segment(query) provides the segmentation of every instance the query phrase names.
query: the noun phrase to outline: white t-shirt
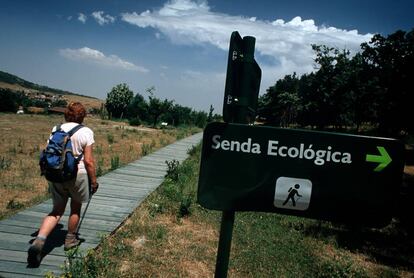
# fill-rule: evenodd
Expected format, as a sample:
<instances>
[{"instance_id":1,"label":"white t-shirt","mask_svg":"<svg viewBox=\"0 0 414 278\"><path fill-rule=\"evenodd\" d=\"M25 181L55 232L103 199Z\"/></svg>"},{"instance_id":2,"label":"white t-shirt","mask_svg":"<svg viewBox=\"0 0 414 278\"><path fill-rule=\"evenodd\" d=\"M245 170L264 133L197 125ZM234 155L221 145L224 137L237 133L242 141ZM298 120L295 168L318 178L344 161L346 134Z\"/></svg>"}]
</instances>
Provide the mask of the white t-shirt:
<instances>
[{"instance_id":1,"label":"white t-shirt","mask_svg":"<svg viewBox=\"0 0 414 278\"><path fill-rule=\"evenodd\" d=\"M85 126L81 128L71 137L71 138L73 153L74 151L74 156L77 157L81 154L86 146L89 146L95 143L94 139L94 135L93 131L89 128ZM78 125L78 123L72 122L68 122L61 125L61 129L65 131L66 132L68 132L73 128ZM78 172L86 172L86 170L83 162L84 158L83 156L82 158L78 165ZM56 129L56 127L55 126L52 130L53 133Z\"/></svg>"}]
</instances>

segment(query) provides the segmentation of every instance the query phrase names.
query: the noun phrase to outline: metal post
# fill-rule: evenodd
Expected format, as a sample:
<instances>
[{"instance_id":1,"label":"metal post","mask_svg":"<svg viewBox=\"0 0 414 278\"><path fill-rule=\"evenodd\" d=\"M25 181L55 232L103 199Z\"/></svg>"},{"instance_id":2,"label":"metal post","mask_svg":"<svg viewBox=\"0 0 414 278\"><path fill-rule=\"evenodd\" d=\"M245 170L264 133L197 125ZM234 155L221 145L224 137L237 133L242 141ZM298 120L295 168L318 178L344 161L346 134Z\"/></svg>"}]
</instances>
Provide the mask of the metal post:
<instances>
[{"instance_id":1,"label":"metal post","mask_svg":"<svg viewBox=\"0 0 414 278\"><path fill-rule=\"evenodd\" d=\"M254 122L260 83L261 71L254 58L255 38L247 36L242 39L238 32L233 32L230 41L225 92L225 99L223 107L223 118L225 122L244 124L250 124ZM226 278L228 269L233 229L235 217L235 210L231 211L223 211L222 216L220 233L215 272L215 278Z\"/></svg>"},{"instance_id":2,"label":"metal post","mask_svg":"<svg viewBox=\"0 0 414 278\"><path fill-rule=\"evenodd\" d=\"M215 278L226 278L228 269L229 260L231 245L233 227L235 216L235 211L223 211L222 216L220 233L218 249L216 263Z\"/></svg>"}]
</instances>

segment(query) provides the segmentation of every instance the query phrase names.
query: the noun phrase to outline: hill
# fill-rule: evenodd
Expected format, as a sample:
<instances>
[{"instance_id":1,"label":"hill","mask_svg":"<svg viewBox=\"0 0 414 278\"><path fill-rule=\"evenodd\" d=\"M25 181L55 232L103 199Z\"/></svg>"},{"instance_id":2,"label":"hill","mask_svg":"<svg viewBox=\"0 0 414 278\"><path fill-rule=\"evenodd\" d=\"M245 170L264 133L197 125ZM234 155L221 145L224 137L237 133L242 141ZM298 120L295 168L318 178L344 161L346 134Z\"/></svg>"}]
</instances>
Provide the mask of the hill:
<instances>
[{"instance_id":1,"label":"hill","mask_svg":"<svg viewBox=\"0 0 414 278\"><path fill-rule=\"evenodd\" d=\"M17 92L23 92L29 95L35 95L44 94L53 96L56 95L60 96L67 100L68 102L73 101L78 101L83 103L86 107L91 108L100 108L103 101L97 98L83 95L75 93L46 86L37 84L23 79L15 75L2 71L0 71L0 88L7 89Z\"/></svg>"}]
</instances>

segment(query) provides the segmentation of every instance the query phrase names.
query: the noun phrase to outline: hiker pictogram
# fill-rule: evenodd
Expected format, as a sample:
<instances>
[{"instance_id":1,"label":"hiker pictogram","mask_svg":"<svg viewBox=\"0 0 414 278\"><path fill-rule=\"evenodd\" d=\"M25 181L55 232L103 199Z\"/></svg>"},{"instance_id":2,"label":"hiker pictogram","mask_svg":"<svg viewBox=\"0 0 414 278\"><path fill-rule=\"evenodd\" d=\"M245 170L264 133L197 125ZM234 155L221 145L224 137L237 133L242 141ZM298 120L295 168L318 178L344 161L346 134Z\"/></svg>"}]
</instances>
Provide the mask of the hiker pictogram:
<instances>
[{"instance_id":1,"label":"hiker pictogram","mask_svg":"<svg viewBox=\"0 0 414 278\"><path fill-rule=\"evenodd\" d=\"M290 187L288 191L289 193L286 199L283 203L283 206L285 206L288 202L290 199L292 202L292 206L296 207L296 203L295 196L297 196L299 200L299 198L303 196L301 195L300 195L298 191L300 187L300 185L299 184L295 184L294 187Z\"/></svg>"},{"instance_id":2,"label":"hiker pictogram","mask_svg":"<svg viewBox=\"0 0 414 278\"><path fill-rule=\"evenodd\" d=\"M274 206L278 208L296 210L307 210L309 206L311 197L312 189L312 182L308 179L297 178L291 177L278 177L276 181L275 188L274 202Z\"/></svg>"}]
</instances>

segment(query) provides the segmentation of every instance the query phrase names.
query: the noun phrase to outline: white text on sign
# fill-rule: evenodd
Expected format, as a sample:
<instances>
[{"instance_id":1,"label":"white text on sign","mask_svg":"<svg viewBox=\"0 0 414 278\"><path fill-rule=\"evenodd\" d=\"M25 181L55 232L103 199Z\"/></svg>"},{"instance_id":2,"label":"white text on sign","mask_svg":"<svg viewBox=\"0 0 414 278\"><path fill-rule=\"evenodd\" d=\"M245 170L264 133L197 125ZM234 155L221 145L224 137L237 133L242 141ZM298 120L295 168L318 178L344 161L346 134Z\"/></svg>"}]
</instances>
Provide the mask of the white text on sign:
<instances>
[{"instance_id":1,"label":"white text on sign","mask_svg":"<svg viewBox=\"0 0 414 278\"><path fill-rule=\"evenodd\" d=\"M334 150L332 146L327 146L326 149L313 149L313 144L307 145L303 143L299 144L299 146L293 146L279 145L279 141L273 140L268 140L266 147L266 154L270 156L276 156L284 158L295 158L300 159L313 160L314 164L320 166L324 165L326 162L347 164L351 164L352 162L351 154L347 152L342 152ZM255 154L261 154L262 152L261 144L253 142L251 138L247 138L247 141L242 142L235 140L221 140L221 135L214 135L212 138L212 143L211 148L216 150L220 149L224 151L239 152Z\"/></svg>"}]
</instances>

